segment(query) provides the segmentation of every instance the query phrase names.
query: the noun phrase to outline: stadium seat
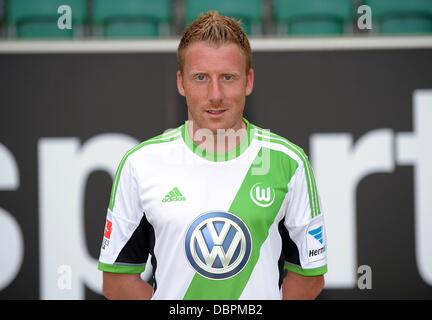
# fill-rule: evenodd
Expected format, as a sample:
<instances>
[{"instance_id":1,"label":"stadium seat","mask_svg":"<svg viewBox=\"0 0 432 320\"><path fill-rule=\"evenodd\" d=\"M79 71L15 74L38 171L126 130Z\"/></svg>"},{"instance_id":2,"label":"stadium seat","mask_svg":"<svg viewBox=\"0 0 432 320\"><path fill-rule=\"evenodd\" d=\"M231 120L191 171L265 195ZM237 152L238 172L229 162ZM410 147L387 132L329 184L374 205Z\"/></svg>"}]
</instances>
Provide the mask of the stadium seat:
<instances>
[{"instance_id":1,"label":"stadium seat","mask_svg":"<svg viewBox=\"0 0 432 320\"><path fill-rule=\"evenodd\" d=\"M365 0L363 4L370 5L372 12L373 30L381 34L413 34L432 33L432 0Z\"/></svg>"},{"instance_id":2,"label":"stadium seat","mask_svg":"<svg viewBox=\"0 0 432 320\"><path fill-rule=\"evenodd\" d=\"M347 25L352 22L353 18L352 4L352 0L274 0L273 5L273 15L279 34L283 34L307 36L314 35L340 35L344 33Z\"/></svg>"},{"instance_id":3,"label":"stadium seat","mask_svg":"<svg viewBox=\"0 0 432 320\"><path fill-rule=\"evenodd\" d=\"M77 35L79 29L80 30L86 19L87 15L87 0L40 0L36 1L20 0L9 0L6 5L6 20L8 27L14 29L16 37L21 38L71 38ZM62 5L69 5L72 10L72 29L59 29L57 23L60 16L57 9Z\"/></svg>"},{"instance_id":4,"label":"stadium seat","mask_svg":"<svg viewBox=\"0 0 432 320\"><path fill-rule=\"evenodd\" d=\"M201 14L210 10L216 10L221 14L233 17L242 21L242 26L247 34L252 35L261 33L262 17L262 11L263 9L262 0L216 0L218 1L210 0L186 0L185 9L185 21L188 26L195 18Z\"/></svg>"},{"instance_id":5,"label":"stadium seat","mask_svg":"<svg viewBox=\"0 0 432 320\"><path fill-rule=\"evenodd\" d=\"M168 35L169 24L172 17L172 9L171 0L93 0L93 22L102 27L102 32L105 37L113 38L116 37L156 37L164 34Z\"/></svg>"}]
</instances>

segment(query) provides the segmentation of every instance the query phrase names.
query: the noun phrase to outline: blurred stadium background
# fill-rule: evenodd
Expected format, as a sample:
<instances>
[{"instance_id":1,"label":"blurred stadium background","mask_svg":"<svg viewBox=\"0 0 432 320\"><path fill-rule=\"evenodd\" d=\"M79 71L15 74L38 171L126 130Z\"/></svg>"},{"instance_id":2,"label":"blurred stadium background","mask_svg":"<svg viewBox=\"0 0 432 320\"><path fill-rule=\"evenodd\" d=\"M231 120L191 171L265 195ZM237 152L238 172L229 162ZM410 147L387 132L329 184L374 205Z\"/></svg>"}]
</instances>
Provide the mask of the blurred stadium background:
<instances>
[{"instance_id":1,"label":"blurred stadium background","mask_svg":"<svg viewBox=\"0 0 432 320\"><path fill-rule=\"evenodd\" d=\"M0 0L1 37L5 39L18 39L41 38L58 39L127 38L165 38L178 36L187 24L191 22L197 15L210 9L242 20L246 31L251 37L329 35L334 36L355 35L364 33L371 34L430 34L432 30L432 8L429 0L310 0L306 1L292 0L237 0L233 1L195 0L129 0L125 1L107 0L40 0L36 1L22 0ZM375 27L371 30L362 31L357 28L358 13L357 9L364 4L373 9ZM66 4L73 8L73 29L65 31L58 28L56 23L58 19L57 8Z\"/></svg>"},{"instance_id":2,"label":"blurred stadium background","mask_svg":"<svg viewBox=\"0 0 432 320\"><path fill-rule=\"evenodd\" d=\"M329 271L321 299L432 299L432 245L429 235L432 221L432 0L16 0L0 0L0 299L101 299L101 274L96 269L112 179L121 156L134 144L181 124L187 117L185 101L175 92L176 48L182 31L197 15L210 9L241 19L254 49L255 88L246 105L246 117L255 124L285 136L303 147L310 157L315 170L327 224ZM58 24L62 4L72 8L72 29L59 29Z\"/></svg>"}]
</instances>

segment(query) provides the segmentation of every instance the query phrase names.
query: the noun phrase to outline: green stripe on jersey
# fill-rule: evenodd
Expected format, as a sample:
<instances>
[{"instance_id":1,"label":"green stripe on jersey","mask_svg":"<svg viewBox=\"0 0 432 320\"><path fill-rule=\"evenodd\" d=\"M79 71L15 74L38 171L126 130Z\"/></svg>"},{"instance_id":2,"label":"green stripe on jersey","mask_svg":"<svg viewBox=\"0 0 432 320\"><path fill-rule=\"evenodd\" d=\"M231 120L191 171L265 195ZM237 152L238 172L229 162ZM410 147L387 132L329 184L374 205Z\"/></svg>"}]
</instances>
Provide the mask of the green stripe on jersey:
<instances>
[{"instance_id":1,"label":"green stripe on jersey","mask_svg":"<svg viewBox=\"0 0 432 320\"><path fill-rule=\"evenodd\" d=\"M185 294L184 299L239 299L259 259L262 245L268 236L271 225L275 223L275 219L279 211L287 193L288 185L298 166L297 162L289 157L283 152L262 148L259 152L247 173L228 211L240 218L246 225L250 231L252 242L251 254L249 259L243 270L231 278L220 280L213 280L196 273L191 282ZM258 183L262 183L262 186L270 186L274 191L275 196L272 204L267 207L262 207L254 203L250 196L252 188ZM270 152L270 170L264 175L256 175L254 169L258 165L262 163L263 152Z\"/></svg>"},{"instance_id":2,"label":"green stripe on jersey","mask_svg":"<svg viewBox=\"0 0 432 320\"><path fill-rule=\"evenodd\" d=\"M296 265L291 263L286 262L284 266L284 269L289 272L293 272L304 276L317 276L325 274L327 271L327 265L322 266L317 268L309 269L303 269Z\"/></svg>"},{"instance_id":3,"label":"green stripe on jersey","mask_svg":"<svg viewBox=\"0 0 432 320\"><path fill-rule=\"evenodd\" d=\"M292 152L299 158L300 158L304 166L308 189L309 202L311 210L311 216L315 217L321 214L319 200L314 174L308 158L304 151L301 148L282 137L270 132L267 130L263 130L257 129L256 139L266 141L279 144L287 148Z\"/></svg>"},{"instance_id":4,"label":"green stripe on jersey","mask_svg":"<svg viewBox=\"0 0 432 320\"><path fill-rule=\"evenodd\" d=\"M124 155L116 171L112 187L109 204L109 210L113 210L115 202L115 198L121 173L123 168L126 161L129 156L143 147L147 145L172 141L180 138L180 128L176 129L152 138L141 143L130 150Z\"/></svg>"},{"instance_id":5,"label":"green stripe on jersey","mask_svg":"<svg viewBox=\"0 0 432 320\"><path fill-rule=\"evenodd\" d=\"M135 274L144 272L145 268L145 265L136 266L124 265L111 264L107 264L100 262L98 264L98 269L105 272L115 273L128 274Z\"/></svg>"}]
</instances>

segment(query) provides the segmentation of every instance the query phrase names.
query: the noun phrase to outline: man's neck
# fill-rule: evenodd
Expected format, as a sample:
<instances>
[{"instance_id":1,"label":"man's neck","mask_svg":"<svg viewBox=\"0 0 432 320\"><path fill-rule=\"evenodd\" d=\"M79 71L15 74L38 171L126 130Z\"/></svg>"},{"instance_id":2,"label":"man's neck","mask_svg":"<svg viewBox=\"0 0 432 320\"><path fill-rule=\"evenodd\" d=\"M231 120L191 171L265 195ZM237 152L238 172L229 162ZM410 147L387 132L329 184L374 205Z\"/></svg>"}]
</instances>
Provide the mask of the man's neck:
<instances>
[{"instance_id":1,"label":"man's neck","mask_svg":"<svg viewBox=\"0 0 432 320\"><path fill-rule=\"evenodd\" d=\"M237 130L233 129L217 129L215 133L208 129L198 128L194 128L194 122L189 120L188 125L188 131L189 135L197 145L201 148L209 152L216 153L225 153L230 151L236 148L241 142L245 138L247 130L247 125L243 120L241 123L241 128Z\"/></svg>"}]
</instances>

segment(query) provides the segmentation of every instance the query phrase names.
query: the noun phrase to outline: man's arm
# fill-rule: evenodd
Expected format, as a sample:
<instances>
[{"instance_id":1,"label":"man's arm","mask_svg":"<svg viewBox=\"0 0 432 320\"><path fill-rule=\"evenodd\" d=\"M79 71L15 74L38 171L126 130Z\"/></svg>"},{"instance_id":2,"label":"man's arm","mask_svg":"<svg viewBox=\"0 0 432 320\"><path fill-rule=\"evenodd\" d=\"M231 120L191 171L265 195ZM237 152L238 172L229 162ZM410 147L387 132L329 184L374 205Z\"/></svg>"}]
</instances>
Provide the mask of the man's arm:
<instances>
[{"instance_id":1,"label":"man's arm","mask_svg":"<svg viewBox=\"0 0 432 320\"><path fill-rule=\"evenodd\" d=\"M148 283L144 281L140 278L140 274L120 274L105 272L103 272L103 293L106 298L112 300L150 300L153 294L153 289Z\"/></svg>"},{"instance_id":2,"label":"man's arm","mask_svg":"<svg viewBox=\"0 0 432 320\"><path fill-rule=\"evenodd\" d=\"M322 290L324 286L324 276L303 276L293 272L288 272L287 276L284 279L282 286L282 294L284 300L310 300L315 299L319 295Z\"/></svg>"}]
</instances>

